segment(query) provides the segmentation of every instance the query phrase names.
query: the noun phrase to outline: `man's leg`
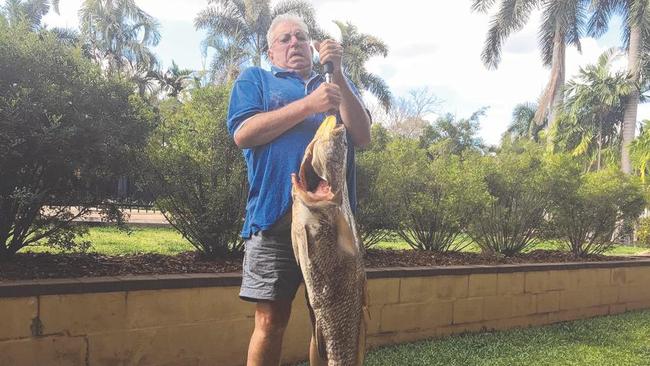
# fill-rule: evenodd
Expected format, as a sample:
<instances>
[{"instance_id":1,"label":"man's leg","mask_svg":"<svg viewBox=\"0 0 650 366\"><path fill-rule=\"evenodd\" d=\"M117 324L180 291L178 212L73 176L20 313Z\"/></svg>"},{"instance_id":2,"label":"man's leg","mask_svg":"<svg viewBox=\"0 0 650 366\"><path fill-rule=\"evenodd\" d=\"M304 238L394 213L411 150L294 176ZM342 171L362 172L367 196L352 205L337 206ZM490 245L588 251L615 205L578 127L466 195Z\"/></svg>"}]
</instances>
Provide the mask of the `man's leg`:
<instances>
[{"instance_id":1,"label":"man's leg","mask_svg":"<svg viewBox=\"0 0 650 366\"><path fill-rule=\"evenodd\" d=\"M289 321L291 310L291 299L282 299L268 302L259 302L256 304L255 321L255 328L249 344L247 366L278 366L280 362L283 335Z\"/></svg>"}]
</instances>

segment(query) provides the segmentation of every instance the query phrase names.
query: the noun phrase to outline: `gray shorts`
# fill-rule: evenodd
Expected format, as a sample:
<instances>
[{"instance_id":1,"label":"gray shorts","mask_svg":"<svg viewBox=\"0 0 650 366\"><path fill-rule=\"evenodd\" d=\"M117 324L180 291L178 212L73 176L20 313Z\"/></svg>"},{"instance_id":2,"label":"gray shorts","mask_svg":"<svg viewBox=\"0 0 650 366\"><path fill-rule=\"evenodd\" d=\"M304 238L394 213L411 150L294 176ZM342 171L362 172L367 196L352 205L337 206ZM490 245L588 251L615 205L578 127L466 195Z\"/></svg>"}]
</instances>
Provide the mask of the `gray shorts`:
<instances>
[{"instance_id":1,"label":"gray shorts","mask_svg":"<svg viewBox=\"0 0 650 366\"><path fill-rule=\"evenodd\" d=\"M239 296L243 300L256 302L261 301L270 301L282 299L293 299L302 280L302 275L296 262L291 243L290 230L284 224L284 229L280 230L273 229L256 233L246 240L242 274L242 283Z\"/></svg>"}]
</instances>

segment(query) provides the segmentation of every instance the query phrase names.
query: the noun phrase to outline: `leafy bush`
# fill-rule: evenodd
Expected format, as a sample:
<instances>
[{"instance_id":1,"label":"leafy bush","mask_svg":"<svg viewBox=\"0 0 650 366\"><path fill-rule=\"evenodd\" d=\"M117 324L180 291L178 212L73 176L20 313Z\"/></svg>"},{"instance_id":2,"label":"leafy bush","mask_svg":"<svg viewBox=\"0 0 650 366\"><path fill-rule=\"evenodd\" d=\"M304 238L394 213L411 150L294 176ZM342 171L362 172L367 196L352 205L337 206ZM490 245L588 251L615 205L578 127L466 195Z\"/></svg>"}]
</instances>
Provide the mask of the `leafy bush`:
<instances>
[{"instance_id":1,"label":"leafy bush","mask_svg":"<svg viewBox=\"0 0 650 366\"><path fill-rule=\"evenodd\" d=\"M637 229L636 236L637 234L637 242L644 246L650 247L650 217L646 217L639 218L639 223Z\"/></svg>"},{"instance_id":2,"label":"leafy bush","mask_svg":"<svg viewBox=\"0 0 650 366\"><path fill-rule=\"evenodd\" d=\"M384 162L384 152L389 140L388 132L383 126L376 124L372 126L372 135L371 144L364 150L359 152L356 157L357 206L355 216L360 236L365 247L369 248L388 237L397 226L398 218L393 211L393 206L390 201L386 199L385 194L386 186L378 179Z\"/></svg>"},{"instance_id":3,"label":"leafy bush","mask_svg":"<svg viewBox=\"0 0 650 366\"><path fill-rule=\"evenodd\" d=\"M128 174L131 162L144 145L154 116L138 97L132 95L132 86L117 80L107 79L101 75L100 69L82 56L81 51L62 44L49 32L32 33L24 26L9 27L0 23L0 173L0 259L9 257L22 248L37 241L66 249L82 248L89 243L75 243L74 238L84 232L83 228L72 226L72 220L87 213L91 207L99 207L116 219L122 216L108 200L108 192L96 189L118 174ZM72 212L67 206L80 206L79 212Z\"/></svg>"},{"instance_id":4,"label":"leafy bush","mask_svg":"<svg viewBox=\"0 0 650 366\"><path fill-rule=\"evenodd\" d=\"M451 155L435 159L429 157L426 150L419 148L417 141L403 139L394 141L389 144L384 157L384 168L379 180L387 187L385 198L395 203L393 213L401 219L397 234L414 249L429 250L440 252L460 250L468 245L469 241L461 235L473 214L488 198L484 185L478 172L457 156Z\"/></svg>"},{"instance_id":5,"label":"leafy bush","mask_svg":"<svg viewBox=\"0 0 650 366\"><path fill-rule=\"evenodd\" d=\"M148 188L157 195L156 203L170 223L195 247L209 257L219 257L242 249L239 234L243 221L247 190L245 167L241 152L234 143L226 128L226 114L229 96L229 85L193 90L190 101L182 105L170 100L161 106L162 122L154 132L148 148L148 155L150 160Z\"/></svg>"},{"instance_id":6,"label":"leafy bush","mask_svg":"<svg viewBox=\"0 0 650 366\"><path fill-rule=\"evenodd\" d=\"M483 208L472 220L468 228L469 235L485 253L499 253L506 256L510 256L523 251L535 244L544 226L544 217L550 203L550 193L547 188L552 186L549 177L545 174L540 146L530 145L501 152L495 156L483 159L482 165L487 172L485 179L488 191L493 199L491 203Z\"/></svg>"},{"instance_id":7,"label":"leafy bush","mask_svg":"<svg viewBox=\"0 0 650 366\"><path fill-rule=\"evenodd\" d=\"M574 255L579 256L602 253L610 248L613 244L612 239L617 223L638 218L644 208L645 202L640 184L635 179L625 175L617 169L612 168L595 172L591 172L581 175L576 175L573 180L561 194L554 195L554 203L552 213L552 220L553 228L568 246Z\"/></svg>"}]
</instances>

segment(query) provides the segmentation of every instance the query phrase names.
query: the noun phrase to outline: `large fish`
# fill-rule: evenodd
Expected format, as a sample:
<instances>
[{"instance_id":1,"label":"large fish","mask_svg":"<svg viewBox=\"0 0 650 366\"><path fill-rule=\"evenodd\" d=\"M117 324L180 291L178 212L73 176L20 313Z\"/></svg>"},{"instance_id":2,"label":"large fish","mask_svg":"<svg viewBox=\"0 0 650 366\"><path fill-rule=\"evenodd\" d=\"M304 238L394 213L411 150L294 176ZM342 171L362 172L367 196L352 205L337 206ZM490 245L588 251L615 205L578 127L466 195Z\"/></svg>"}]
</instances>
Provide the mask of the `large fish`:
<instances>
[{"instance_id":1,"label":"large fish","mask_svg":"<svg viewBox=\"0 0 650 366\"><path fill-rule=\"evenodd\" d=\"M365 354L367 303L366 278L363 261L363 246L358 236L350 205L346 180L347 143L345 126L336 124L335 117L328 117L322 124L306 150L298 175L292 175L292 195L293 199L291 232L294 252L304 278L319 358L318 364L333 366L343 366L362 365Z\"/></svg>"}]
</instances>

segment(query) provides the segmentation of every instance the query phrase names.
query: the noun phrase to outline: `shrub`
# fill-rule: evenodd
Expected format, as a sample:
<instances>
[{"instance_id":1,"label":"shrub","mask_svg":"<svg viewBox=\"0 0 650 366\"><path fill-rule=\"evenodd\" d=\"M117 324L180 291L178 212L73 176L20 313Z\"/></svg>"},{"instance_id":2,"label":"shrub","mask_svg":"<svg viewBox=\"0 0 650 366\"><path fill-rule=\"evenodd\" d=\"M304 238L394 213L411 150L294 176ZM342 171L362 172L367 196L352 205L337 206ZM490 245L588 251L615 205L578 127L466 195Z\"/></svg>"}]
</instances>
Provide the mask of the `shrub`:
<instances>
[{"instance_id":1,"label":"shrub","mask_svg":"<svg viewBox=\"0 0 650 366\"><path fill-rule=\"evenodd\" d=\"M637 242L643 246L650 247L650 217L644 217L640 218L636 234L637 236Z\"/></svg>"},{"instance_id":2,"label":"shrub","mask_svg":"<svg viewBox=\"0 0 650 366\"><path fill-rule=\"evenodd\" d=\"M162 122L152 136L148 149L150 164L148 176L148 187L157 197L156 203L170 223L195 247L209 257L217 257L240 251L242 242L238 234L243 222L247 191L245 167L241 152L234 143L226 128L226 114L229 96L229 86L217 86L193 90L190 101L181 105L174 101L169 101L162 105Z\"/></svg>"},{"instance_id":3,"label":"shrub","mask_svg":"<svg viewBox=\"0 0 650 366\"><path fill-rule=\"evenodd\" d=\"M552 213L552 220L553 228L576 256L585 256L591 254L599 254L609 249L613 244L612 239L617 223L637 219L643 209L645 202L640 184L636 179L625 175L617 169L611 168L595 172L590 172L574 178L575 182L571 184L560 194L555 195Z\"/></svg>"},{"instance_id":4,"label":"shrub","mask_svg":"<svg viewBox=\"0 0 650 366\"><path fill-rule=\"evenodd\" d=\"M550 202L548 187L552 185L544 171L542 159L541 148L534 145L530 145L510 151L503 151L495 156L483 159L483 166L486 171L485 181L489 193L492 198L492 202L484 207L473 219L468 228L469 235L485 253L499 253L506 256L510 256L521 252L535 244L538 236L544 227L544 217Z\"/></svg>"},{"instance_id":5,"label":"shrub","mask_svg":"<svg viewBox=\"0 0 650 366\"><path fill-rule=\"evenodd\" d=\"M393 211L393 205L385 198L386 185L378 179L384 162L384 152L389 141L389 137L385 128L377 124L372 126L372 137L370 145L358 153L356 158L357 206L355 216L359 234L366 249L387 238L397 226L398 218Z\"/></svg>"},{"instance_id":6,"label":"shrub","mask_svg":"<svg viewBox=\"0 0 650 366\"><path fill-rule=\"evenodd\" d=\"M384 158L385 164L381 179L384 185L391 188L384 198L396 203L393 212L401 219L398 231L399 236L415 249L443 252L463 249L470 243L461 235L474 211L483 204L487 198L486 190L477 171L460 160L459 156L449 155L432 160L426 150L419 148L417 141L397 140L388 145Z\"/></svg>"},{"instance_id":7,"label":"shrub","mask_svg":"<svg viewBox=\"0 0 650 366\"><path fill-rule=\"evenodd\" d=\"M72 226L72 220L88 212L91 207L100 207L117 219L122 217L108 199L108 193L95 188L106 184L113 176L129 173L129 164L144 146L154 115L138 97L132 95L133 86L120 81L105 78L98 67L83 57L80 50L62 44L49 32L32 33L24 26L9 27L0 23L0 173L0 259L7 258L25 246L37 242L67 249L82 248L89 243L74 241L75 237L84 232L83 228ZM66 207L74 205L81 209L75 214Z\"/></svg>"}]
</instances>

